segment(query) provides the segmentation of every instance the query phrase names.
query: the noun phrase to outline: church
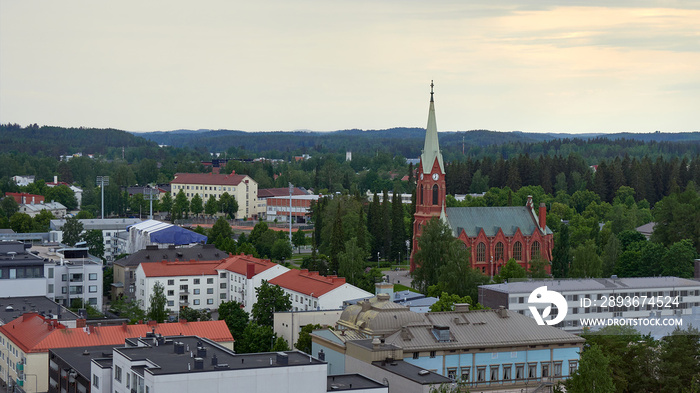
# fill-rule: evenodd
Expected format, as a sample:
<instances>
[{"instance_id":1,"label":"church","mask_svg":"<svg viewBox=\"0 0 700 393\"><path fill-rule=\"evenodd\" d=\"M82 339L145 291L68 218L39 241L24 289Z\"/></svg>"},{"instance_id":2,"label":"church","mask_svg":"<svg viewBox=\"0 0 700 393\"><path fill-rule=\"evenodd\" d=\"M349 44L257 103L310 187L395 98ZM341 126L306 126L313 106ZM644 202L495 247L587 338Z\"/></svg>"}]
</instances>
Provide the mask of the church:
<instances>
[{"instance_id":1,"label":"church","mask_svg":"<svg viewBox=\"0 0 700 393\"><path fill-rule=\"evenodd\" d=\"M512 258L528 270L530 261L538 257L551 262L553 245L553 233L546 225L546 207L542 202L536 211L530 196L525 206L507 207L446 207L445 167L439 146L434 104L433 84L431 84L429 111L424 146L417 169L416 210L414 215L413 244L410 268L412 272L417 267L414 258L423 225L433 218L438 217L449 225L454 236L461 240L470 252L470 261L472 268L478 269L484 274L492 276L498 274L507 261Z\"/></svg>"}]
</instances>

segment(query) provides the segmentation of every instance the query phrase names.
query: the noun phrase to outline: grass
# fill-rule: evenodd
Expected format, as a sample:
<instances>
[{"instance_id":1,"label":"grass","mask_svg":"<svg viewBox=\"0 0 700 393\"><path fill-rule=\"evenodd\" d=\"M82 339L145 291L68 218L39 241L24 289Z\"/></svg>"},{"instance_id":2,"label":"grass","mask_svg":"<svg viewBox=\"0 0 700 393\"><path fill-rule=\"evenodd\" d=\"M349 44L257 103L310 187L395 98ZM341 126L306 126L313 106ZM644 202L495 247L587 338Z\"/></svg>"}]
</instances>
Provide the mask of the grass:
<instances>
[{"instance_id":1,"label":"grass","mask_svg":"<svg viewBox=\"0 0 700 393\"><path fill-rule=\"evenodd\" d=\"M394 292L398 292L406 290L417 293L419 293L419 291L413 288L400 284L394 284Z\"/></svg>"}]
</instances>

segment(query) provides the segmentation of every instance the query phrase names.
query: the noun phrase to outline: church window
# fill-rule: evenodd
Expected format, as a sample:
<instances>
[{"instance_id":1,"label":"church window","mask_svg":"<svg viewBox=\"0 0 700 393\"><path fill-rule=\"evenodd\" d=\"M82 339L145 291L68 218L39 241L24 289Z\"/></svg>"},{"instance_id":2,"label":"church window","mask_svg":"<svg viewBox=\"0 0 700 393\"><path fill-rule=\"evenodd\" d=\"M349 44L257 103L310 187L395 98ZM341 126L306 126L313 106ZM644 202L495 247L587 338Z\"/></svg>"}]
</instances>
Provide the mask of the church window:
<instances>
[{"instance_id":1,"label":"church window","mask_svg":"<svg viewBox=\"0 0 700 393\"><path fill-rule=\"evenodd\" d=\"M499 261L504 259L504 246L502 242L498 242L495 247L495 257L496 261Z\"/></svg>"},{"instance_id":2,"label":"church window","mask_svg":"<svg viewBox=\"0 0 700 393\"><path fill-rule=\"evenodd\" d=\"M486 245L482 242L481 242L477 245L476 254L476 261L479 262L485 262L486 260Z\"/></svg>"},{"instance_id":3,"label":"church window","mask_svg":"<svg viewBox=\"0 0 700 393\"><path fill-rule=\"evenodd\" d=\"M421 184L420 191L420 204L423 205L424 203L424 190L422 185Z\"/></svg>"},{"instance_id":4,"label":"church window","mask_svg":"<svg viewBox=\"0 0 700 393\"><path fill-rule=\"evenodd\" d=\"M530 254L531 259L539 258L541 256L540 251L540 244L538 241L534 241L531 247L531 256Z\"/></svg>"},{"instance_id":5,"label":"church window","mask_svg":"<svg viewBox=\"0 0 700 393\"><path fill-rule=\"evenodd\" d=\"M519 262L522 261L522 244L519 240L514 243L513 250L513 256L515 260Z\"/></svg>"},{"instance_id":6,"label":"church window","mask_svg":"<svg viewBox=\"0 0 700 393\"><path fill-rule=\"evenodd\" d=\"M434 185L432 189L432 204L434 205L438 205L438 186L436 185Z\"/></svg>"}]
</instances>

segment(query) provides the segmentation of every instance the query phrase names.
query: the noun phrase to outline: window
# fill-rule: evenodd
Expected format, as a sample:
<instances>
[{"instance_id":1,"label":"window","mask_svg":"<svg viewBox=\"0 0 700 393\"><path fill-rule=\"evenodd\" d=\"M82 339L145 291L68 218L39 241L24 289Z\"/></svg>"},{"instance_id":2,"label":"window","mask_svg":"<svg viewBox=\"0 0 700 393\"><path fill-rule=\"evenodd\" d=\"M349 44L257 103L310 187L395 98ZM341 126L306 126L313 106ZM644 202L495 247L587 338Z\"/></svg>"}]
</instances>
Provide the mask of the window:
<instances>
[{"instance_id":1,"label":"window","mask_svg":"<svg viewBox=\"0 0 700 393\"><path fill-rule=\"evenodd\" d=\"M522 261L522 244L519 240L514 243L513 250L513 258L518 262Z\"/></svg>"},{"instance_id":2,"label":"window","mask_svg":"<svg viewBox=\"0 0 700 393\"><path fill-rule=\"evenodd\" d=\"M174 290L168 290L167 292L167 296L174 296Z\"/></svg>"},{"instance_id":3,"label":"window","mask_svg":"<svg viewBox=\"0 0 700 393\"><path fill-rule=\"evenodd\" d=\"M486 245L482 242L481 242L477 245L476 252L476 261L479 262L485 262L486 260Z\"/></svg>"},{"instance_id":4,"label":"window","mask_svg":"<svg viewBox=\"0 0 700 393\"><path fill-rule=\"evenodd\" d=\"M197 285L200 284L200 279L196 278L197 279L193 279L193 284Z\"/></svg>"},{"instance_id":5,"label":"window","mask_svg":"<svg viewBox=\"0 0 700 393\"><path fill-rule=\"evenodd\" d=\"M447 371L447 377L451 379L452 380L456 380L457 378L457 368L448 368Z\"/></svg>"},{"instance_id":6,"label":"window","mask_svg":"<svg viewBox=\"0 0 700 393\"><path fill-rule=\"evenodd\" d=\"M169 300L168 299L167 304L169 307L173 307L174 306L174 302L173 300Z\"/></svg>"},{"instance_id":7,"label":"window","mask_svg":"<svg viewBox=\"0 0 700 393\"><path fill-rule=\"evenodd\" d=\"M93 374L93 380L92 384L94 387L99 389L99 377L95 374Z\"/></svg>"},{"instance_id":8,"label":"window","mask_svg":"<svg viewBox=\"0 0 700 393\"><path fill-rule=\"evenodd\" d=\"M576 372L577 368L577 361L573 360L570 360L569 363L569 375L573 375Z\"/></svg>"},{"instance_id":9,"label":"window","mask_svg":"<svg viewBox=\"0 0 700 393\"><path fill-rule=\"evenodd\" d=\"M419 359L419 354L421 353L417 352L413 352L413 359Z\"/></svg>"},{"instance_id":10,"label":"window","mask_svg":"<svg viewBox=\"0 0 700 393\"><path fill-rule=\"evenodd\" d=\"M464 382L469 382L470 378L470 367L462 367L461 370L461 381Z\"/></svg>"},{"instance_id":11,"label":"window","mask_svg":"<svg viewBox=\"0 0 700 393\"><path fill-rule=\"evenodd\" d=\"M430 351L430 355L429 353L430 358L435 358L436 356L436 351Z\"/></svg>"},{"instance_id":12,"label":"window","mask_svg":"<svg viewBox=\"0 0 700 393\"><path fill-rule=\"evenodd\" d=\"M521 365L516 365L515 370L516 370L515 379L524 379L524 365L520 364Z\"/></svg>"},{"instance_id":13,"label":"window","mask_svg":"<svg viewBox=\"0 0 700 393\"><path fill-rule=\"evenodd\" d=\"M220 284L220 289L224 289L226 288L226 284L227 283L223 282L221 283Z\"/></svg>"},{"instance_id":14,"label":"window","mask_svg":"<svg viewBox=\"0 0 700 393\"><path fill-rule=\"evenodd\" d=\"M170 285L174 285L174 279L169 279L171 280L168 280L167 284Z\"/></svg>"},{"instance_id":15,"label":"window","mask_svg":"<svg viewBox=\"0 0 700 393\"><path fill-rule=\"evenodd\" d=\"M485 376L486 368L484 367L478 367L477 370L477 382L484 382L485 380Z\"/></svg>"},{"instance_id":16,"label":"window","mask_svg":"<svg viewBox=\"0 0 700 393\"><path fill-rule=\"evenodd\" d=\"M549 373L549 369L550 365L547 361L547 363L543 362L541 366L542 370L542 377L545 378L550 376Z\"/></svg>"},{"instance_id":17,"label":"window","mask_svg":"<svg viewBox=\"0 0 700 393\"><path fill-rule=\"evenodd\" d=\"M226 278L226 274L227 273L224 272L220 273L220 278Z\"/></svg>"},{"instance_id":18,"label":"window","mask_svg":"<svg viewBox=\"0 0 700 393\"><path fill-rule=\"evenodd\" d=\"M48 271L48 278L54 278L54 268L49 268Z\"/></svg>"},{"instance_id":19,"label":"window","mask_svg":"<svg viewBox=\"0 0 700 393\"><path fill-rule=\"evenodd\" d=\"M200 289L194 289L193 291L194 295L199 295L200 293Z\"/></svg>"},{"instance_id":20,"label":"window","mask_svg":"<svg viewBox=\"0 0 700 393\"><path fill-rule=\"evenodd\" d=\"M193 302L194 305L200 305L200 299L194 299Z\"/></svg>"},{"instance_id":21,"label":"window","mask_svg":"<svg viewBox=\"0 0 700 393\"><path fill-rule=\"evenodd\" d=\"M540 244L538 241L534 241L531 247L531 253L530 257L531 259L540 258L541 256L540 248Z\"/></svg>"},{"instance_id":22,"label":"window","mask_svg":"<svg viewBox=\"0 0 700 393\"><path fill-rule=\"evenodd\" d=\"M90 285L89 288L89 293L96 293L97 291L97 286L95 285Z\"/></svg>"},{"instance_id":23,"label":"window","mask_svg":"<svg viewBox=\"0 0 700 393\"><path fill-rule=\"evenodd\" d=\"M61 289L61 293L64 294L68 293L67 292L67 288L66 287L62 287Z\"/></svg>"},{"instance_id":24,"label":"window","mask_svg":"<svg viewBox=\"0 0 700 393\"><path fill-rule=\"evenodd\" d=\"M504 365L503 368L503 379L506 380L510 380L511 378L511 366L509 365Z\"/></svg>"},{"instance_id":25,"label":"window","mask_svg":"<svg viewBox=\"0 0 700 393\"><path fill-rule=\"evenodd\" d=\"M436 185L434 185L432 189L432 204L434 205L438 205L438 186Z\"/></svg>"},{"instance_id":26,"label":"window","mask_svg":"<svg viewBox=\"0 0 700 393\"><path fill-rule=\"evenodd\" d=\"M226 297L226 293L221 293L220 295L220 299L224 299L225 301Z\"/></svg>"},{"instance_id":27,"label":"window","mask_svg":"<svg viewBox=\"0 0 700 393\"><path fill-rule=\"evenodd\" d=\"M504 260L504 246L502 242L498 242L495 247L495 260L498 261Z\"/></svg>"},{"instance_id":28,"label":"window","mask_svg":"<svg viewBox=\"0 0 700 393\"><path fill-rule=\"evenodd\" d=\"M212 305L210 304L214 304L214 302L212 298L208 298L210 299L207 299L207 304Z\"/></svg>"},{"instance_id":29,"label":"window","mask_svg":"<svg viewBox=\"0 0 700 393\"><path fill-rule=\"evenodd\" d=\"M554 377L560 377L562 374L562 362L555 362L554 365Z\"/></svg>"},{"instance_id":30,"label":"window","mask_svg":"<svg viewBox=\"0 0 700 393\"><path fill-rule=\"evenodd\" d=\"M115 379L116 381L121 382L122 380L122 371L121 367L115 365L115 372L114 370Z\"/></svg>"},{"instance_id":31,"label":"window","mask_svg":"<svg viewBox=\"0 0 700 393\"><path fill-rule=\"evenodd\" d=\"M529 363L528 366L528 378L536 378L537 376L537 364L535 363Z\"/></svg>"},{"instance_id":32,"label":"window","mask_svg":"<svg viewBox=\"0 0 700 393\"><path fill-rule=\"evenodd\" d=\"M212 278L207 278L207 284L212 284L214 283L214 279Z\"/></svg>"},{"instance_id":33,"label":"window","mask_svg":"<svg viewBox=\"0 0 700 393\"><path fill-rule=\"evenodd\" d=\"M61 281L65 281L64 282L68 280L68 275L66 274L62 274L61 277Z\"/></svg>"},{"instance_id":34,"label":"window","mask_svg":"<svg viewBox=\"0 0 700 393\"><path fill-rule=\"evenodd\" d=\"M493 365L491 366L490 367L490 381L497 381L499 378L499 366L497 365Z\"/></svg>"},{"instance_id":35,"label":"window","mask_svg":"<svg viewBox=\"0 0 700 393\"><path fill-rule=\"evenodd\" d=\"M214 292L213 288L207 288L207 294L213 294Z\"/></svg>"},{"instance_id":36,"label":"window","mask_svg":"<svg viewBox=\"0 0 700 393\"><path fill-rule=\"evenodd\" d=\"M424 200L423 195L424 195L423 191L423 187L421 185L420 192L420 204L422 205L424 204Z\"/></svg>"},{"instance_id":37,"label":"window","mask_svg":"<svg viewBox=\"0 0 700 393\"><path fill-rule=\"evenodd\" d=\"M54 291L54 284L48 284L48 293L53 293Z\"/></svg>"},{"instance_id":38,"label":"window","mask_svg":"<svg viewBox=\"0 0 700 393\"><path fill-rule=\"evenodd\" d=\"M89 280L93 281L96 280L97 280L97 273L89 273Z\"/></svg>"}]
</instances>

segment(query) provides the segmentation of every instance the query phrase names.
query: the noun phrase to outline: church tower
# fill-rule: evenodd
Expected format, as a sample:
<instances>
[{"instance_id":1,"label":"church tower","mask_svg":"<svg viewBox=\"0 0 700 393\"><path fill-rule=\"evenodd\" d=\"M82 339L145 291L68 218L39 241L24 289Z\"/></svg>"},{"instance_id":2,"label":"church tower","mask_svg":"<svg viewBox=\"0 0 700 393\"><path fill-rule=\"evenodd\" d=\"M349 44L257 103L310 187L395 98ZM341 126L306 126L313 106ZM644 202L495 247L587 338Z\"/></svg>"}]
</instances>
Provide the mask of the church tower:
<instances>
[{"instance_id":1,"label":"church tower","mask_svg":"<svg viewBox=\"0 0 700 393\"><path fill-rule=\"evenodd\" d=\"M418 248L417 241L425 224L434 217L439 217L444 210L446 193L444 164L442 155L439 148L438 137L435 114L433 84L431 80L430 104L424 146L420 159L420 163L417 169L416 210L414 215L413 234L413 243L410 268L411 272L417 267L414 260L414 255Z\"/></svg>"}]
</instances>

